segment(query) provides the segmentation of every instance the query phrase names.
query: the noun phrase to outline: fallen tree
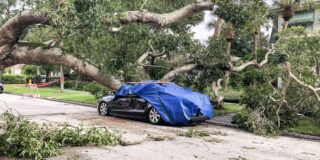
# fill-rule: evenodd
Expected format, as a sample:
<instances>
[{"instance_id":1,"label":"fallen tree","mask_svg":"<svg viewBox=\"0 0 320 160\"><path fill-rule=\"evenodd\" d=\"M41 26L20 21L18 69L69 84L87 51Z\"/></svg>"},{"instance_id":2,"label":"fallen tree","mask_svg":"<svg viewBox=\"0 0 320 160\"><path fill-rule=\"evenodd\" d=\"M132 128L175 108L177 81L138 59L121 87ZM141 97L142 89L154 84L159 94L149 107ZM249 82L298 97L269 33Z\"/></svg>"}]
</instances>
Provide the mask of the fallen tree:
<instances>
[{"instance_id":1,"label":"fallen tree","mask_svg":"<svg viewBox=\"0 0 320 160\"><path fill-rule=\"evenodd\" d=\"M91 78L97 82L111 89L118 89L120 85L120 81L115 79L114 77L102 71L97 67L88 62L83 58L71 55L62 50L59 45L52 46L48 45L34 46L34 44L24 43L20 43L19 40L24 35L24 31L34 25L52 25L52 19L48 14L33 10L27 10L19 13L5 22L0 29L0 69L12 66L18 64L36 64L34 65L48 64L63 65L71 68ZM155 24L156 25L163 26L176 23L187 17L205 10L212 10L215 2L207 1L200 1L189 4L173 12L161 14L144 11L130 11L119 14L119 20L122 24L137 23ZM63 1L58 4L58 8L63 6Z\"/></svg>"}]
</instances>

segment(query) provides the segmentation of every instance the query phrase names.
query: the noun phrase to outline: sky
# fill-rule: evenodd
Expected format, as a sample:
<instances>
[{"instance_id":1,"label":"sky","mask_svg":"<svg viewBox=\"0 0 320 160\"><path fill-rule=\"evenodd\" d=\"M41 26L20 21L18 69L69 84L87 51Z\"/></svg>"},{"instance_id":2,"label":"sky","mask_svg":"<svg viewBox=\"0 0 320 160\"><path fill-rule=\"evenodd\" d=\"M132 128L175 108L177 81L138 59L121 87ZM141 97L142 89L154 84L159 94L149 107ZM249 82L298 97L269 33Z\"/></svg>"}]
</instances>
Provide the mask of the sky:
<instances>
[{"instance_id":1,"label":"sky","mask_svg":"<svg viewBox=\"0 0 320 160\"><path fill-rule=\"evenodd\" d=\"M212 11L204 11L205 14L204 17L203 21L191 29L191 31L195 33L194 38L199 40L203 43L205 43L208 39L214 32L214 30L209 28L208 25L208 24L216 19L217 18L212 15ZM264 32L266 34L270 34L271 30L266 30L266 28L262 28L262 32ZM269 4L267 5L271 5L272 4L272 0L264 0Z\"/></svg>"}]
</instances>

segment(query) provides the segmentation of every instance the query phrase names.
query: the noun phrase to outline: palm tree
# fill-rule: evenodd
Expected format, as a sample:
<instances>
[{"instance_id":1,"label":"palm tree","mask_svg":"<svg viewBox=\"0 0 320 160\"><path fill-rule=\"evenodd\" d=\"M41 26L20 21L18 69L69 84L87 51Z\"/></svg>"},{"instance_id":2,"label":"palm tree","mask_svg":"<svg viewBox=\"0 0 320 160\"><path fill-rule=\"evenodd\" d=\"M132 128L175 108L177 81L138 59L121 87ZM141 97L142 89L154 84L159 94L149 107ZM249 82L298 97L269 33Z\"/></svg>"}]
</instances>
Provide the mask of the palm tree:
<instances>
[{"instance_id":1,"label":"palm tree","mask_svg":"<svg viewBox=\"0 0 320 160\"><path fill-rule=\"evenodd\" d=\"M294 16L295 11L299 11L311 9L312 8L314 3L315 3L315 0L274 0L274 4L278 6L283 9L282 12L282 16L284 20L283 29L285 29L288 27L288 23L290 19Z\"/></svg>"}]
</instances>

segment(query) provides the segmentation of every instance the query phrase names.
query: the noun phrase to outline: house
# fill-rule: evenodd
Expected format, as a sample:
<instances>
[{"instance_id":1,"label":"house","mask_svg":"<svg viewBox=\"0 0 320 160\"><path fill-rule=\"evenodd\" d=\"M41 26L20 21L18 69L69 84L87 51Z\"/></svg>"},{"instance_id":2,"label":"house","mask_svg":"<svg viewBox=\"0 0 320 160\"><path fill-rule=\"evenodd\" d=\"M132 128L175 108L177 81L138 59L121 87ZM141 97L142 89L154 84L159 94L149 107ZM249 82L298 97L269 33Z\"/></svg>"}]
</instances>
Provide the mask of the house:
<instances>
[{"instance_id":1,"label":"house","mask_svg":"<svg viewBox=\"0 0 320 160\"><path fill-rule=\"evenodd\" d=\"M302 7L297 11L295 13L292 19L290 19L288 26L302 26L306 28L306 30L311 32L314 31L320 31L320 0L317 0L313 6L309 8L309 7L304 8ZM272 18L273 22L273 33L275 33L281 31L284 21L282 17L282 9L276 6L275 6L269 10L269 12Z\"/></svg>"},{"instance_id":2,"label":"house","mask_svg":"<svg viewBox=\"0 0 320 160\"><path fill-rule=\"evenodd\" d=\"M22 66L24 65L18 64L20 65L16 65L9 68L9 72L14 75L21 75L22 73Z\"/></svg>"}]
</instances>

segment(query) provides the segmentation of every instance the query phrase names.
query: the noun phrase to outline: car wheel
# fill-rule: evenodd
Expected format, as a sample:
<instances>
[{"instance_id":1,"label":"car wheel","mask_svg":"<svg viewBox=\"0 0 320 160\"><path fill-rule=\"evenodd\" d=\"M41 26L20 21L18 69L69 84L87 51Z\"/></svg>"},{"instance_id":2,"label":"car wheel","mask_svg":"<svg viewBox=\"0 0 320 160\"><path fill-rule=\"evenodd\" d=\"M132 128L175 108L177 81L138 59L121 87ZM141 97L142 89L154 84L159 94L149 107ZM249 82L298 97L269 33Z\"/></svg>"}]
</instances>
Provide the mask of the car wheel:
<instances>
[{"instance_id":1,"label":"car wheel","mask_svg":"<svg viewBox=\"0 0 320 160\"><path fill-rule=\"evenodd\" d=\"M148 113L147 115L148 121L152 124L157 125L161 123L162 121L160 114L154 109L156 108L151 108Z\"/></svg>"},{"instance_id":2,"label":"car wheel","mask_svg":"<svg viewBox=\"0 0 320 160\"><path fill-rule=\"evenodd\" d=\"M106 116L110 114L109 113L108 104L105 102L101 102L98 107L99 116L100 115Z\"/></svg>"}]
</instances>

